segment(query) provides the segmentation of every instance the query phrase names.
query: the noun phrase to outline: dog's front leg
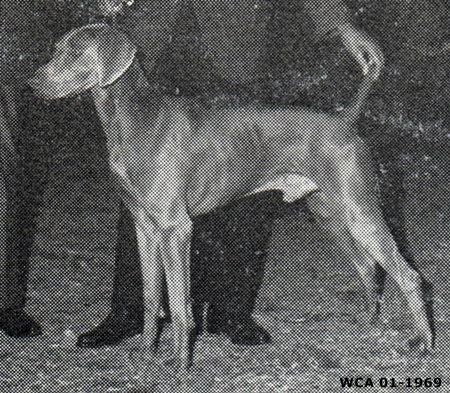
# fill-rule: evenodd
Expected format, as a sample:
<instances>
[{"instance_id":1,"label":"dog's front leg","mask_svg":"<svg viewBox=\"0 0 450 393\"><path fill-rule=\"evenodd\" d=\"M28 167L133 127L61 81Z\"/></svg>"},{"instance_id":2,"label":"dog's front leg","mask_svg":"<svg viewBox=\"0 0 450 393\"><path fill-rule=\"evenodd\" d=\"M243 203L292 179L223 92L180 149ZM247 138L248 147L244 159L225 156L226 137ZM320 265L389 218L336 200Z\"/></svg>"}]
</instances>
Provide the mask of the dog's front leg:
<instances>
[{"instance_id":1,"label":"dog's front leg","mask_svg":"<svg viewBox=\"0 0 450 393\"><path fill-rule=\"evenodd\" d=\"M170 310L173 322L174 344L175 355L178 359L181 373L188 368L191 362L191 333L194 326L192 312L190 289L190 252L192 233L192 223L190 219L186 214L182 219L178 220L176 225L170 228L164 230L162 252L164 268L167 282L168 289Z\"/></svg>"},{"instance_id":2,"label":"dog's front leg","mask_svg":"<svg viewBox=\"0 0 450 393\"><path fill-rule=\"evenodd\" d=\"M136 220L136 230L141 261L143 278L144 308L145 312L144 317L144 328L140 352L140 357L137 363L137 368L138 374L145 384L149 383L155 377L156 371L151 368L155 365L154 355L156 348L156 342L158 335L158 325L157 320L161 306L162 300L163 267L160 251L162 241L161 234L155 227L138 218Z\"/></svg>"}]
</instances>

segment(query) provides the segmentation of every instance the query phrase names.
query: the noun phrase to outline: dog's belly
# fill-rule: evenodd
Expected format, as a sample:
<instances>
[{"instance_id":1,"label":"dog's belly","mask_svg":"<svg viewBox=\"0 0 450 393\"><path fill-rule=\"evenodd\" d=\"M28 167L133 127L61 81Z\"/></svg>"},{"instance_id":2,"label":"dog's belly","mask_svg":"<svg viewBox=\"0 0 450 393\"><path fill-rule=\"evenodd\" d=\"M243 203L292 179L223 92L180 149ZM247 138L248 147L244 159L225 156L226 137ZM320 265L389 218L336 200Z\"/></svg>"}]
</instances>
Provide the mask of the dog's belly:
<instances>
[{"instance_id":1,"label":"dog's belly","mask_svg":"<svg viewBox=\"0 0 450 393\"><path fill-rule=\"evenodd\" d=\"M319 187L310 179L300 174L290 173L285 173L271 179L266 179L255 186L255 177L246 183L241 183L237 186L220 188L215 185L210 185L209 189L204 191L203 198L199 198L201 193L195 196L191 195L190 214L194 216L205 214L236 199L263 192L277 190L282 191L284 201L290 203L298 200L314 192L319 191Z\"/></svg>"},{"instance_id":2,"label":"dog's belly","mask_svg":"<svg viewBox=\"0 0 450 393\"><path fill-rule=\"evenodd\" d=\"M319 187L310 179L300 174L290 173L282 174L264 183L260 186L253 190L250 194L254 194L266 191L275 190L279 190L283 192L283 201L290 203L300 199L308 195L313 192L318 191Z\"/></svg>"},{"instance_id":3,"label":"dog's belly","mask_svg":"<svg viewBox=\"0 0 450 393\"><path fill-rule=\"evenodd\" d=\"M281 138L274 143L267 142L262 135L263 130L259 126L249 122L233 122L228 119L225 125L218 122L214 128L206 129L204 136L197 134L196 146L193 150L193 170L187 181L188 209L192 216L205 214L236 199L260 192L272 190L282 190L285 202L293 202L318 189L317 185L300 172L305 154L303 147L304 143L294 144L291 140L285 141Z\"/></svg>"},{"instance_id":4,"label":"dog's belly","mask_svg":"<svg viewBox=\"0 0 450 393\"><path fill-rule=\"evenodd\" d=\"M190 214L194 216L204 214L233 200L249 193L260 184L264 176L264 160L257 156L250 157L229 156L226 160L216 158L211 160L205 159L201 166L196 167L195 173L187 183L187 191L188 209Z\"/></svg>"},{"instance_id":5,"label":"dog's belly","mask_svg":"<svg viewBox=\"0 0 450 393\"><path fill-rule=\"evenodd\" d=\"M269 162L261 157L254 156L252 161L248 158L244 160L238 157L224 165L215 162L216 165L204 165L197 171L198 175L194 181L189 182L188 197L188 207L191 215L195 216L207 213L234 200L265 191L279 190L283 192L283 198L285 202L292 203L320 189L312 180L300 173L290 172L273 172Z\"/></svg>"}]
</instances>

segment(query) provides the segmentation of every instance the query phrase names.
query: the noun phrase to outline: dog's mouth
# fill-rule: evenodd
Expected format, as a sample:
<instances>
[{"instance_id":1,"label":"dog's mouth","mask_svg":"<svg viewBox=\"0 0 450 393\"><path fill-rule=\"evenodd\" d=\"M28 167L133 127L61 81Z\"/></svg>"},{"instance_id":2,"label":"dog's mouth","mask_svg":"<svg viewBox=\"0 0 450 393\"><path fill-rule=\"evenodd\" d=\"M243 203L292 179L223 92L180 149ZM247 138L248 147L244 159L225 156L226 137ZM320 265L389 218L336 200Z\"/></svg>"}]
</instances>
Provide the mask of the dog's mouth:
<instances>
[{"instance_id":1,"label":"dog's mouth","mask_svg":"<svg viewBox=\"0 0 450 393\"><path fill-rule=\"evenodd\" d=\"M89 83L87 82L81 85L77 84L72 84L68 82L57 83L53 81L41 76L36 75L26 82L32 89L35 95L39 98L49 100L54 100L69 97L75 96L80 93L88 89Z\"/></svg>"},{"instance_id":2,"label":"dog's mouth","mask_svg":"<svg viewBox=\"0 0 450 393\"><path fill-rule=\"evenodd\" d=\"M51 84L47 81L37 78L33 78L27 81L28 84L32 89L35 95L39 98L50 100L52 99L56 99L64 97L59 88L58 88L53 84Z\"/></svg>"},{"instance_id":3,"label":"dog's mouth","mask_svg":"<svg viewBox=\"0 0 450 393\"><path fill-rule=\"evenodd\" d=\"M46 95L48 88L47 89L43 87L44 85L43 81L35 76L27 80L27 84L31 87L36 96L40 97L41 98L45 98L42 96Z\"/></svg>"}]
</instances>

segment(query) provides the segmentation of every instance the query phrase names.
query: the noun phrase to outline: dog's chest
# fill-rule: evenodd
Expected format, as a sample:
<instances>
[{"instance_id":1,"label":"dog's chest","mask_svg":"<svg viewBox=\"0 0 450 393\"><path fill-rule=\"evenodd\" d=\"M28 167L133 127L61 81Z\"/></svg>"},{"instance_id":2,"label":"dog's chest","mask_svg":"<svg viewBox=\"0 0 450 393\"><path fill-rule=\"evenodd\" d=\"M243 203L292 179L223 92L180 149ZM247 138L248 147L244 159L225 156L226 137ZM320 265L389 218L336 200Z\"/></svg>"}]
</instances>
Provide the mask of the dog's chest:
<instances>
[{"instance_id":1,"label":"dog's chest","mask_svg":"<svg viewBox=\"0 0 450 393\"><path fill-rule=\"evenodd\" d=\"M186 132L182 132L182 127L188 125L183 118L173 119L173 113L168 116L162 113L155 117L121 116L119 121L106 123L109 158L109 163L122 197L130 210L136 215L145 215L159 225L168 226L177 218L172 215L182 203L181 196L183 194L185 165L186 156L183 151L186 146ZM172 127L175 122L178 127Z\"/></svg>"},{"instance_id":2,"label":"dog's chest","mask_svg":"<svg viewBox=\"0 0 450 393\"><path fill-rule=\"evenodd\" d=\"M112 165L116 168L116 174L122 178L122 185L130 193L138 196L139 202L152 208L154 214L162 214L174 208L175 204L182 204L182 198L186 180L186 170L188 165L188 155L183 152L183 138L174 130L158 142L158 146L153 145L141 139L141 147L122 146L122 154L117 154L117 160L113 160Z\"/></svg>"}]
</instances>

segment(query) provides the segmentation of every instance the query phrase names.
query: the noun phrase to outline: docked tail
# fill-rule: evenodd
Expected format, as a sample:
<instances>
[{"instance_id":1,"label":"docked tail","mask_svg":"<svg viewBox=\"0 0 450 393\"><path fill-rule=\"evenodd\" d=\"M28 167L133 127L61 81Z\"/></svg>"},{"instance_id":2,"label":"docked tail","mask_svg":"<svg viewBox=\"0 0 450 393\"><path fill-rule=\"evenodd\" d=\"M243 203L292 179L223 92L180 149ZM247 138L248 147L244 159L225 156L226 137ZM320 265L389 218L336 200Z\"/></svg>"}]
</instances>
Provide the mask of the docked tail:
<instances>
[{"instance_id":1,"label":"docked tail","mask_svg":"<svg viewBox=\"0 0 450 393\"><path fill-rule=\"evenodd\" d=\"M366 103L368 97L372 87L374 83L378 78L381 71L380 67L377 64L373 63L369 66L369 69L364 77L352 102L341 114L347 121L351 123L356 122L361 114L363 108Z\"/></svg>"}]
</instances>

